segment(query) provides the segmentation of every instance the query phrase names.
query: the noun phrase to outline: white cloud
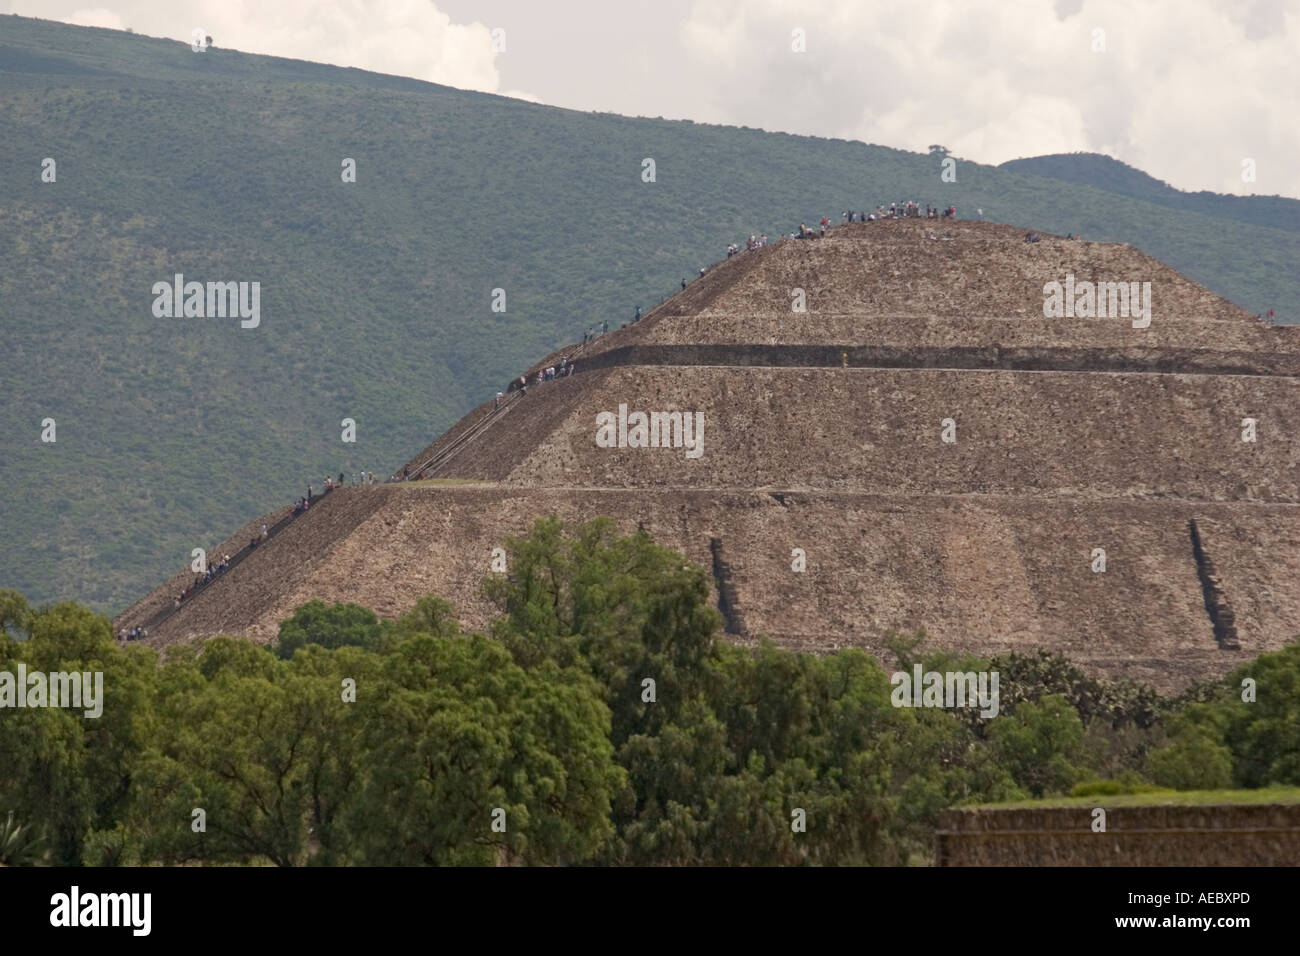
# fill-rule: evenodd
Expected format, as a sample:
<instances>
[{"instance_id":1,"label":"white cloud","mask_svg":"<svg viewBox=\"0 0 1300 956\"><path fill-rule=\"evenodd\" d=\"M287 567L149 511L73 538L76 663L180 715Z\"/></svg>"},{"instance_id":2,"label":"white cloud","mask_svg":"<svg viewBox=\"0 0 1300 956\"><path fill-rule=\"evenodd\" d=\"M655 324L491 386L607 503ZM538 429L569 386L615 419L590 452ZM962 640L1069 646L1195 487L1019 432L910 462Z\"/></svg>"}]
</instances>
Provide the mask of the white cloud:
<instances>
[{"instance_id":1,"label":"white cloud","mask_svg":"<svg viewBox=\"0 0 1300 956\"><path fill-rule=\"evenodd\" d=\"M920 4L912 0L746 0L743 19L726 16L733 6L725 0L697 0L680 30L681 50L701 101L693 110L717 121L791 132L854 139L920 151L936 141L969 159L994 163L1017 157L1074 151L1103 151L1183 188L1300 195L1300 126L1294 119L1300 82L1300 15L1293 0L1225 3L1221 0L1057 0L959 0ZM1260 177L1254 185L1240 182L1241 159L1256 158ZM807 53L792 53L787 38L796 25L807 31ZM1105 52L1093 52L1094 28L1105 31Z\"/></svg>"},{"instance_id":2,"label":"white cloud","mask_svg":"<svg viewBox=\"0 0 1300 956\"><path fill-rule=\"evenodd\" d=\"M63 21L75 25L122 30L127 26L116 13L103 8L80 9L73 12Z\"/></svg>"},{"instance_id":3,"label":"white cloud","mask_svg":"<svg viewBox=\"0 0 1300 956\"><path fill-rule=\"evenodd\" d=\"M679 118L865 141L920 151L937 141L964 158L991 163L1054 152L1105 151L1183 189L1300 196L1300 124L1295 122L1300 72L1300 0L762 0L569 0L540 9L534 0L93 0L8 0L11 9L26 15L120 27L188 42L192 29L202 25L220 47L368 69L579 109ZM492 54L490 29L478 16L510 30L509 54ZM1256 160L1258 182L1241 183L1241 162ZM806 30L807 53L791 51L791 30ZM1106 52L1092 53L1093 29L1105 30Z\"/></svg>"},{"instance_id":4,"label":"white cloud","mask_svg":"<svg viewBox=\"0 0 1300 956\"><path fill-rule=\"evenodd\" d=\"M489 27L479 23L455 23L430 0L176 0L121 0L112 4L113 9L84 9L60 0L10 0L10 11L82 25L104 26L189 42L194 28L202 28L218 48L299 59L405 76L471 90L497 92L501 84Z\"/></svg>"}]
</instances>

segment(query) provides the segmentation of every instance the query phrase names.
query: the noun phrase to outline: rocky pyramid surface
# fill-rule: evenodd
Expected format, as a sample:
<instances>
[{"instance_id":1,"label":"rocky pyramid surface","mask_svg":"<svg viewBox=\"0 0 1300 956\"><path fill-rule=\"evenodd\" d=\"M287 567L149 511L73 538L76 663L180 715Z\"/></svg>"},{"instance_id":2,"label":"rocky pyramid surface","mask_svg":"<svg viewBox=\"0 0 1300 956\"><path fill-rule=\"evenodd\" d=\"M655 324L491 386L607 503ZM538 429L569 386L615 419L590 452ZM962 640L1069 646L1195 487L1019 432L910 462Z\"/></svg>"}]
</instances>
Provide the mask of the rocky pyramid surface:
<instances>
[{"instance_id":1,"label":"rocky pyramid surface","mask_svg":"<svg viewBox=\"0 0 1300 956\"><path fill-rule=\"evenodd\" d=\"M479 591L494 548L547 513L578 521L605 513L712 568L733 640L769 638L820 653L852 645L880 653L890 628L926 628L932 646L988 654L1015 648L1060 650L1094 671L1136 677L1168 690L1219 673L1300 635L1300 329L1270 326L1131 247L1048 236L1028 244L1023 231L996 224L917 219L836 226L822 239L783 241L727 258L636 322L547 356L526 372L528 387L482 405L395 471L415 480L337 489L176 609L173 598L192 576L185 570L119 616L118 628L152 621L149 642L163 644L224 632L271 641L280 621L306 600L355 601L392 616L433 591L455 602L469 626L485 626L492 613ZM1150 319L1044 316L1045 285L1072 282L1150 283ZM257 520L211 552L234 551L275 514ZM571 361L576 373L536 384L537 371ZM656 427L643 447L636 412Z\"/></svg>"}]
</instances>

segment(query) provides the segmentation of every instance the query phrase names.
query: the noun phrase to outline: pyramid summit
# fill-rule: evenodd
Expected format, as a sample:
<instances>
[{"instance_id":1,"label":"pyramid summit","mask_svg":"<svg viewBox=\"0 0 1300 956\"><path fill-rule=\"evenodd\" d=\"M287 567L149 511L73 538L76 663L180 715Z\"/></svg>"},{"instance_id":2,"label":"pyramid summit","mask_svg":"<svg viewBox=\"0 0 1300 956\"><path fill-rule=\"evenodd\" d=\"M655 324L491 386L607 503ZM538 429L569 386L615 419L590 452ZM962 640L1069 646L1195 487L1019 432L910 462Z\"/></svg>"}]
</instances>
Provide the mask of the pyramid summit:
<instances>
[{"instance_id":1,"label":"pyramid summit","mask_svg":"<svg viewBox=\"0 0 1300 956\"><path fill-rule=\"evenodd\" d=\"M480 592L495 549L546 514L577 521L610 514L623 532L641 528L711 570L730 638L825 652L854 645L883 656L889 630L925 628L932 647L982 654L1041 648L1062 652L1096 673L1130 676L1167 690L1225 672L1300 635L1300 328L1271 326L1130 246L1065 238L984 222L903 218L833 227L821 238L779 241L730 256L634 322L548 355L479 407L396 470L410 480L335 489L290 521L286 509L254 520L210 553L241 553L228 571L175 607L174 596L194 577L187 568L118 616L117 630L149 624L149 642L163 645L224 632L273 641L280 621L309 599L356 602L387 616L403 613L428 592L451 599L468 627L485 627L495 611ZM1093 292L1093 308L1054 315L1052 283ZM1098 304L1137 284L1142 322ZM277 531L257 548L245 548L263 524ZM702 453L684 455L688 420Z\"/></svg>"}]
</instances>

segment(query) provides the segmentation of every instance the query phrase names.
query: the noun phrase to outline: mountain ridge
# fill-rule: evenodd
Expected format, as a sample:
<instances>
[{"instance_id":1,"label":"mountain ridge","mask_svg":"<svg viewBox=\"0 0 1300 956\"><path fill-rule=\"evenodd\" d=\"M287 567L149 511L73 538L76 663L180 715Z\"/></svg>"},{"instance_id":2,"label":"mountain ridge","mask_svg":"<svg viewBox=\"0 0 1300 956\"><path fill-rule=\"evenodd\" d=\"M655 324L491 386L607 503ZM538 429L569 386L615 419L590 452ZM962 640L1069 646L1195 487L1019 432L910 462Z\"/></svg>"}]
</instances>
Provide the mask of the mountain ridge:
<instances>
[{"instance_id":1,"label":"mountain ridge","mask_svg":"<svg viewBox=\"0 0 1300 956\"><path fill-rule=\"evenodd\" d=\"M1242 195L1223 194L1205 190L1195 191L1181 190L1117 159L1099 153L1077 152L1015 159L1001 163L997 168L1098 188L1172 208L1294 232L1300 231L1300 200L1274 195Z\"/></svg>"}]
</instances>

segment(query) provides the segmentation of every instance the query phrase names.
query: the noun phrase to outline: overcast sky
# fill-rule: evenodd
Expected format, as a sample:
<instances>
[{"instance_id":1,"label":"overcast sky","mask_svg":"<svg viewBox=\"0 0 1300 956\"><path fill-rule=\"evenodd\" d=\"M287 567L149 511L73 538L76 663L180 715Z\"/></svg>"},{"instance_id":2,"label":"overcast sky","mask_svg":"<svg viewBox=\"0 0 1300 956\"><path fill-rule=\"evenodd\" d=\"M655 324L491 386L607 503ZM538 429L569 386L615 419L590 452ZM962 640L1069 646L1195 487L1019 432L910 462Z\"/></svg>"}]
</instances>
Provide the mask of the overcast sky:
<instances>
[{"instance_id":1,"label":"overcast sky","mask_svg":"<svg viewBox=\"0 0 1300 956\"><path fill-rule=\"evenodd\" d=\"M196 26L213 35L215 46L375 70L578 109L711 122L864 141L918 151L939 142L961 157L992 164L1016 157L1083 150L1107 153L1183 189L1300 196L1300 0L652 0L36 0L0 0L0 10L187 41ZM1243 161L1254 160L1257 181L1243 182ZM493 31L503 30L504 51L493 52Z\"/></svg>"}]
</instances>

